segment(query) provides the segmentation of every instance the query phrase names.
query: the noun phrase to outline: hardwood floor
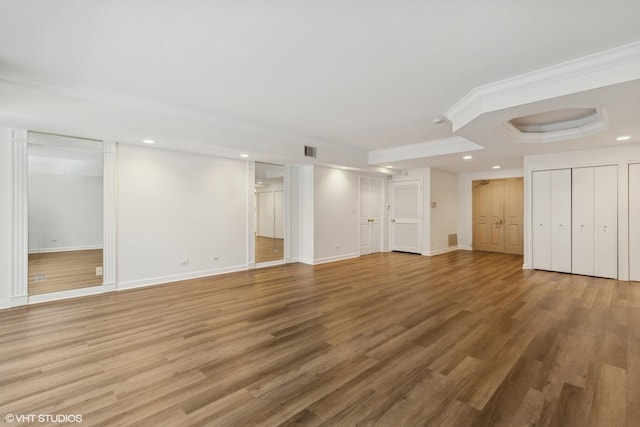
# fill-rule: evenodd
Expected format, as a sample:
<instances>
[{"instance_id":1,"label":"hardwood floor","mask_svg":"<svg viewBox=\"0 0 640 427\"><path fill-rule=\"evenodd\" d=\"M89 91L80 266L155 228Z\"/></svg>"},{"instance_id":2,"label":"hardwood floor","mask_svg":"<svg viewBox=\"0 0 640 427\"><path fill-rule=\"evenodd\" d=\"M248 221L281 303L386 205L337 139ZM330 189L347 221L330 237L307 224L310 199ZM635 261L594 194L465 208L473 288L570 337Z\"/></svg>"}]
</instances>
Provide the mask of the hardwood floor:
<instances>
[{"instance_id":1,"label":"hardwood floor","mask_svg":"<svg viewBox=\"0 0 640 427\"><path fill-rule=\"evenodd\" d=\"M394 253L376 254L342 262L312 266L292 264L153 287L0 311L0 420L7 414L80 414L86 426L212 425L217 426L343 426L366 425L393 426L640 426L640 284L521 269L521 256L460 251L434 257Z\"/></svg>"},{"instance_id":2,"label":"hardwood floor","mask_svg":"<svg viewBox=\"0 0 640 427\"><path fill-rule=\"evenodd\" d=\"M255 261L256 263L272 261L284 259L284 239L271 238L259 236L256 236L255 241Z\"/></svg>"},{"instance_id":3,"label":"hardwood floor","mask_svg":"<svg viewBox=\"0 0 640 427\"><path fill-rule=\"evenodd\" d=\"M103 249L87 250L29 254L28 259L29 278L28 289L30 295L34 295L101 285L103 281L103 276L96 276L96 267L103 266ZM35 280L36 276L45 275L45 280Z\"/></svg>"}]
</instances>

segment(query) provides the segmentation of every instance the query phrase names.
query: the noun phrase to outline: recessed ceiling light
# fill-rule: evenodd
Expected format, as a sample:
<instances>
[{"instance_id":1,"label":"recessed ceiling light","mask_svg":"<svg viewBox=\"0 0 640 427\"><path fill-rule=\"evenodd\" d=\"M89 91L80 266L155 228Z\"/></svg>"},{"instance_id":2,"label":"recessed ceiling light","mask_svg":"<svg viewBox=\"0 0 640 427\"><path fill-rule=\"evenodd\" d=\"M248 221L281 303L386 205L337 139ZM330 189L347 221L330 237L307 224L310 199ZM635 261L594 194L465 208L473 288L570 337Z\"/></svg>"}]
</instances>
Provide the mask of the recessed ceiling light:
<instances>
[{"instance_id":1,"label":"recessed ceiling light","mask_svg":"<svg viewBox=\"0 0 640 427\"><path fill-rule=\"evenodd\" d=\"M434 124L439 124L443 123L444 120L441 118L435 118L432 120Z\"/></svg>"},{"instance_id":2,"label":"recessed ceiling light","mask_svg":"<svg viewBox=\"0 0 640 427\"><path fill-rule=\"evenodd\" d=\"M631 136L621 136L616 138L617 141L623 141L631 139Z\"/></svg>"},{"instance_id":3,"label":"recessed ceiling light","mask_svg":"<svg viewBox=\"0 0 640 427\"><path fill-rule=\"evenodd\" d=\"M348 168L345 166L341 166L341 169L345 170Z\"/></svg>"},{"instance_id":4,"label":"recessed ceiling light","mask_svg":"<svg viewBox=\"0 0 640 427\"><path fill-rule=\"evenodd\" d=\"M388 169L390 169L394 167L392 165L388 165L384 167Z\"/></svg>"},{"instance_id":5,"label":"recessed ceiling light","mask_svg":"<svg viewBox=\"0 0 640 427\"><path fill-rule=\"evenodd\" d=\"M263 182L262 181L258 181L257 184L263 184Z\"/></svg>"},{"instance_id":6,"label":"recessed ceiling light","mask_svg":"<svg viewBox=\"0 0 640 427\"><path fill-rule=\"evenodd\" d=\"M243 154L245 153L241 154L240 153L240 157L244 158L248 158L250 156L247 154Z\"/></svg>"},{"instance_id":7,"label":"recessed ceiling light","mask_svg":"<svg viewBox=\"0 0 640 427\"><path fill-rule=\"evenodd\" d=\"M147 144L155 144L156 142L155 140L147 139L143 139L143 142Z\"/></svg>"},{"instance_id":8,"label":"recessed ceiling light","mask_svg":"<svg viewBox=\"0 0 640 427\"><path fill-rule=\"evenodd\" d=\"M502 167L498 165L496 165L491 168L495 169L499 169Z\"/></svg>"},{"instance_id":9,"label":"recessed ceiling light","mask_svg":"<svg viewBox=\"0 0 640 427\"><path fill-rule=\"evenodd\" d=\"M472 156L470 155L467 155L463 156L463 158L464 160L468 160L472 159Z\"/></svg>"}]
</instances>

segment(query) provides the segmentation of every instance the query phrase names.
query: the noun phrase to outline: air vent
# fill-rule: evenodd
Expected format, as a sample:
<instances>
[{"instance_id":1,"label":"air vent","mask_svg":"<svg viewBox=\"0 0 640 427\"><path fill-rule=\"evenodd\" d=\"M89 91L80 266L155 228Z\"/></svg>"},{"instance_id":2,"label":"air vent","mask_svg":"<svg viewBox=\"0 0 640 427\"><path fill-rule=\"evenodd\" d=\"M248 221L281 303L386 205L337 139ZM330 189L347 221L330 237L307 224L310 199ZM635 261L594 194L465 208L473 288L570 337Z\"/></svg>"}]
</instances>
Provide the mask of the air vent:
<instances>
[{"instance_id":1,"label":"air vent","mask_svg":"<svg viewBox=\"0 0 640 427\"><path fill-rule=\"evenodd\" d=\"M306 146L304 148L304 154L307 158L308 157L316 158L316 147Z\"/></svg>"},{"instance_id":2,"label":"air vent","mask_svg":"<svg viewBox=\"0 0 640 427\"><path fill-rule=\"evenodd\" d=\"M455 234L450 234L448 235L448 239L449 247L456 246L457 246L457 234L453 233Z\"/></svg>"}]
</instances>

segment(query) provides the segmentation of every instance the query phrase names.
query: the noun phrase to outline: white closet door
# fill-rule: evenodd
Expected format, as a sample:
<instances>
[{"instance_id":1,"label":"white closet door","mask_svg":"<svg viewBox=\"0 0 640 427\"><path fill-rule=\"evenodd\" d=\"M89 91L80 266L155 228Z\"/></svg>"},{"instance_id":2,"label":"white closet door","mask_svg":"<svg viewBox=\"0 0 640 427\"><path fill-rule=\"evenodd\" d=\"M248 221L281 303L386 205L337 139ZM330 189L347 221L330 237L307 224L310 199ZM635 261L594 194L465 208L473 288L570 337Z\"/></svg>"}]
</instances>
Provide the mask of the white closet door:
<instances>
[{"instance_id":1,"label":"white closet door","mask_svg":"<svg viewBox=\"0 0 640 427\"><path fill-rule=\"evenodd\" d=\"M532 175L532 204L533 210L532 214L533 228L532 232L533 240L533 269L551 270L551 236L550 232L551 210L551 171L535 171Z\"/></svg>"},{"instance_id":2,"label":"white closet door","mask_svg":"<svg viewBox=\"0 0 640 427\"><path fill-rule=\"evenodd\" d=\"M371 180L370 205L370 214L372 220L370 224L371 230L371 252L382 252L382 181L378 179Z\"/></svg>"},{"instance_id":3,"label":"white closet door","mask_svg":"<svg viewBox=\"0 0 640 427\"><path fill-rule=\"evenodd\" d=\"M360 249L359 251L360 255L365 255L371 253L371 248L370 241L371 243L370 210L370 197L372 181L361 177L360 180L360 196L359 219L359 227Z\"/></svg>"},{"instance_id":4,"label":"white closet door","mask_svg":"<svg viewBox=\"0 0 640 427\"><path fill-rule=\"evenodd\" d=\"M274 226L274 230L275 238L284 239L284 191L280 190L274 192L274 219L275 223Z\"/></svg>"},{"instance_id":5,"label":"white closet door","mask_svg":"<svg viewBox=\"0 0 640 427\"><path fill-rule=\"evenodd\" d=\"M594 245L593 220L594 216L594 168L574 168L572 174L572 272L576 274L593 275Z\"/></svg>"},{"instance_id":6,"label":"white closet door","mask_svg":"<svg viewBox=\"0 0 640 427\"><path fill-rule=\"evenodd\" d=\"M594 167L594 268L593 275L598 277L617 278L617 263L618 265L617 252L618 247L617 240L617 213L618 209L617 190L617 166Z\"/></svg>"},{"instance_id":7,"label":"white closet door","mask_svg":"<svg viewBox=\"0 0 640 427\"><path fill-rule=\"evenodd\" d=\"M551 270L561 272L570 273L572 270L571 260L572 262L571 221L571 169L563 169L550 171L551 213L550 217L551 221L550 229L551 241Z\"/></svg>"},{"instance_id":8,"label":"white closet door","mask_svg":"<svg viewBox=\"0 0 640 427\"><path fill-rule=\"evenodd\" d=\"M629 167L629 254L630 280L635 281L640 281L640 164L631 164Z\"/></svg>"}]
</instances>

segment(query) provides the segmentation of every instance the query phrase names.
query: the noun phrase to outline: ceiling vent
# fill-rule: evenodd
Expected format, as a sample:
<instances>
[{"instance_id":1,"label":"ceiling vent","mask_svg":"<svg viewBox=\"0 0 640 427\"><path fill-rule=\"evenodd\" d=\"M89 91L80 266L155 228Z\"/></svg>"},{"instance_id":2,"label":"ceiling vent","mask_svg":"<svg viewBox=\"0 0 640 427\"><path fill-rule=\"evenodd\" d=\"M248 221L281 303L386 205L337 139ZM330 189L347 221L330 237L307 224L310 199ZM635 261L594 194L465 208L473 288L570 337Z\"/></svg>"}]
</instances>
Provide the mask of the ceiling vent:
<instances>
[{"instance_id":1,"label":"ceiling vent","mask_svg":"<svg viewBox=\"0 0 640 427\"><path fill-rule=\"evenodd\" d=\"M605 110L596 108L573 108L569 109L560 109L532 115L515 118L497 128L513 141L520 143L546 143L583 138L605 130L608 126Z\"/></svg>"},{"instance_id":2,"label":"ceiling vent","mask_svg":"<svg viewBox=\"0 0 640 427\"><path fill-rule=\"evenodd\" d=\"M306 146L304 148L304 154L307 158L308 157L316 158L316 147Z\"/></svg>"}]
</instances>

